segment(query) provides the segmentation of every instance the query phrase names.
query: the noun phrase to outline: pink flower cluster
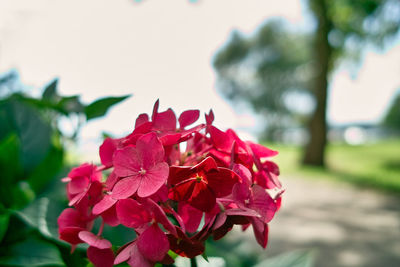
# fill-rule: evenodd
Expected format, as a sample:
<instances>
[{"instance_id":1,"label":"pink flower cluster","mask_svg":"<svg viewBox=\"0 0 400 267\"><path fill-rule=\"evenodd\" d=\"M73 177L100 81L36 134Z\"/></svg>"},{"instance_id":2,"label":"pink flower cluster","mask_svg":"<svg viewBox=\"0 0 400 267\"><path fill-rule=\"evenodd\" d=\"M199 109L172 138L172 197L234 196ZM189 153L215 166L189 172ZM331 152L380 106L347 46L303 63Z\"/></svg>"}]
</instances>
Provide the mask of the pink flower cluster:
<instances>
[{"instance_id":1,"label":"pink flower cluster","mask_svg":"<svg viewBox=\"0 0 400 267\"><path fill-rule=\"evenodd\" d=\"M88 243L87 256L94 265L104 267L126 262L131 266L153 266L157 263L172 264L174 260L168 254L169 249L181 256L192 258L203 253L205 249L205 240L211 236L217 241L231 230L234 225L241 225L244 231L251 225L257 242L265 249L268 239L268 224L280 207L282 190L278 179L279 167L267 158L275 156L277 152L255 143L241 140L233 130L221 131L213 125L214 116L212 111L205 115L206 123L189 128L199 117L199 110L190 110L183 112L178 119L171 108L163 112L158 112L159 101L156 101L151 118L146 114L142 114L137 118L133 132L120 139L106 138L100 148L99 152L102 165L98 166L86 163L72 170L63 181L67 183L67 192L70 208L65 209L58 218L59 238L75 246L80 243ZM137 238L119 248L114 254L111 242L102 237L104 224L114 227L121 224L135 231ZM102 221L97 235L91 232L94 221L98 217Z\"/></svg>"}]
</instances>

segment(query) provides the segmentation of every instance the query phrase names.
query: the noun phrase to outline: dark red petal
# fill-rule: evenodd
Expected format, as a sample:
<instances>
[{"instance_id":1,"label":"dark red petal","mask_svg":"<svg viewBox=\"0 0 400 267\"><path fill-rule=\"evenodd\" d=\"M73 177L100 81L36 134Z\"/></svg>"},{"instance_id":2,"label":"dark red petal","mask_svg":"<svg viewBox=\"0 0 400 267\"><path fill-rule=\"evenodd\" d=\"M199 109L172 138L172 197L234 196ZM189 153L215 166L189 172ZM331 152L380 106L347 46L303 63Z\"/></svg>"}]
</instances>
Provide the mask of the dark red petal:
<instances>
[{"instance_id":1,"label":"dark red petal","mask_svg":"<svg viewBox=\"0 0 400 267\"><path fill-rule=\"evenodd\" d=\"M175 185L189 178L194 174L192 169L188 166L170 166L169 171L168 184L173 185Z\"/></svg>"},{"instance_id":2,"label":"dark red petal","mask_svg":"<svg viewBox=\"0 0 400 267\"><path fill-rule=\"evenodd\" d=\"M208 172L215 170L218 170L218 168L217 164L213 158L212 157L208 157L206 158L198 164L192 167L192 170L197 172L201 171Z\"/></svg>"},{"instance_id":3,"label":"dark red petal","mask_svg":"<svg viewBox=\"0 0 400 267\"><path fill-rule=\"evenodd\" d=\"M232 193L232 189L235 184L239 182L241 182L241 178L234 172L226 168L218 168L219 172L211 172L207 173L207 177L208 185L212 189L216 196L217 197L223 197L228 195Z\"/></svg>"},{"instance_id":4,"label":"dark red petal","mask_svg":"<svg viewBox=\"0 0 400 267\"><path fill-rule=\"evenodd\" d=\"M106 138L103 142L99 149L99 153L101 161L101 163L107 167L108 167L112 166L113 162L113 155L117 148L117 140L110 138Z\"/></svg>"},{"instance_id":5,"label":"dark red petal","mask_svg":"<svg viewBox=\"0 0 400 267\"><path fill-rule=\"evenodd\" d=\"M171 199L177 201L185 201L189 199L192 195L192 193L196 184L196 182L194 179L192 180L185 181L176 186L171 188L169 193L168 196Z\"/></svg>"},{"instance_id":6,"label":"dark red petal","mask_svg":"<svg viewBox=\"0 0 400 267\"><path fill-rule=\"evenodd\" d=\"M117 216L119 220L123 225L127 227L138 228L151 221L150 214L146 210L144 206L140 204L136 201L132 199L123 199L118 201L116 205Z\"/></svg>"},{"instance_id":7,"label":"dark red petal","mask_svg":"<svg viewBox=\"0 0 400 267\"><path fill-rule=\"evenodd\" d=\"M97 236L91 232L87 231L82 231L80 232L79 233L79 238L83 241L91 246L102 250L103 249L107 249L112 247L111 242L101 237Z\"/></svg>"},{"instance_id":8,"label":"dark red petal","mask_svg":"<svg viewBox=\"0 0 400 267\"><path fill-rule=\"evenodd\" d=\"M142 179L137 191L139 197L147 197L154 194L155 193L161 188L161 186L165 184L168 178L169 170L169 165L165 162L160 162L146 171L146 174L142 176Z\"/></svg>"},{"instance_id":9,"label":"dark red petal","mask_svg":"<svg viewBox=\"0 0 400 267\"><path fill-rule=\"evenodd\" d=\"M157 224L153 224L153 225L146 229L139 237L137 243L138 248L141 254L147 259L153 262L157 262L162 260L165 256L169 249L169 243L167 238L164 232L159 228Z\"/></svg>"},{"instance_id":10,"label":"dark red petal","mask_svg":"<svg viewBox=\"0 0 400 267\"><path fill-rule=\"evenodd\" d=\"M200 111L198 110L187 110L180 114L179 119L178 119L181 130L182 129L198 120L198 119L200 115Z\"/></svg>"},{"instance_id":11,"label":"dark red petal","mask_svg":"<svg viewBox=\"0 0 400 267\"><path fill-rule=\"evenodd\" d=\"M202 211L207 212L211 210L214 206L216 202L216 200L214 192L203 182L194 182L195 184L192 194L188 201L189 204L198 209Z\"/></svg>"},{"instance_id":12,"label":"dark red petal","mask_svg":"<svg viewBox=\"0 0 400 267\"><path fill-rule=\"evenodd\" d=\"M128 178L125 178L116 183L113 189L111 196L115 199L125 199L133 195L137 190L140 184L141 180L140 181L140 176L132 176Z\"/></svg>"},{"instance_id":13,"label":"dark red petal","mask_svg":"<svg viewBox=\"0 0 400 267\"><path fill-rule=\"evenodd\" d=\"M117 201L118 200L113 198L109 195L105 195L103 199L94 206L92 212L94 215L98 215L102 213L114 205Z\"/></svg>"},{"instance_id":14,"label":"dark red petal","mask_svg":"<svg viewBox=\"0 0 400 267\"><path fill-rule=\"evenodd\" d=\"M93 264L96 267L112 267L114 262L114 255L112 250L108 248L109 249L99 249L95 247L89 246L88 250L87 251L87 255L89 259Z\"/></svg>"}]
</instances>

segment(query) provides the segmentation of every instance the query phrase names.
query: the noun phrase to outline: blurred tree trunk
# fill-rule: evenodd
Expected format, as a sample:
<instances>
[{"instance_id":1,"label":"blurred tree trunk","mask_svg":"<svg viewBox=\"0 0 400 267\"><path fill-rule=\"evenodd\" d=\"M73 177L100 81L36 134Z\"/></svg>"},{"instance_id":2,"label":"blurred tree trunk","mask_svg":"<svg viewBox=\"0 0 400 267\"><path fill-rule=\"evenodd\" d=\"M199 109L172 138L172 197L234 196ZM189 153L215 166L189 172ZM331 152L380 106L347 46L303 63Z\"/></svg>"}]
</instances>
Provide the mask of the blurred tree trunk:
<instances>
[{"instance_id":1,"label":"blurred tree trunk","mask_svg":"<svg viewBox=\"0 0 400 267\"><path fill-rule=\"evenodd\" d=\"M314 62L315 66L313 83L313 87L312 87L316 102L316 106L311 118L308 126L309 138L307 145L305 147L302 162L304 165L323 166L325 165L325 150L327 142L327 123L326 119L327 107L327 100L328 80L332 63L332 47L328 41L328 35L332 27L332 24L327 13L326 0L310 0L310 6L317 22L317 26L313 48L314 54Z\"/></svg>"}]
</instances>

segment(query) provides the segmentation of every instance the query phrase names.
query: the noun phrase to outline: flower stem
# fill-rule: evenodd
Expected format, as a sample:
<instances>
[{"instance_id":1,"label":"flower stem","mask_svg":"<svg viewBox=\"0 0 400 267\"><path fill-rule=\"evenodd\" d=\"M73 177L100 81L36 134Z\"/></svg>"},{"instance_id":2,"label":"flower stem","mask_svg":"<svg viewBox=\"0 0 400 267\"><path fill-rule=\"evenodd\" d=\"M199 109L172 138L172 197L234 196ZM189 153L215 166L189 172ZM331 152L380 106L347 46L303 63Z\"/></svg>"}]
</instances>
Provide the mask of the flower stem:
<instances>
[{"instance_id":1,"label":"flower stem","mask_svg":"<svg viewBox=\"0 0 400 267\"><path fill-rule=\"evenodd\" d=\"M190 261L191 265L189 266L193 267L197 267L198 266L197 263L195 256L194 258L190 258Z\"/></svg>"}]
</instances>

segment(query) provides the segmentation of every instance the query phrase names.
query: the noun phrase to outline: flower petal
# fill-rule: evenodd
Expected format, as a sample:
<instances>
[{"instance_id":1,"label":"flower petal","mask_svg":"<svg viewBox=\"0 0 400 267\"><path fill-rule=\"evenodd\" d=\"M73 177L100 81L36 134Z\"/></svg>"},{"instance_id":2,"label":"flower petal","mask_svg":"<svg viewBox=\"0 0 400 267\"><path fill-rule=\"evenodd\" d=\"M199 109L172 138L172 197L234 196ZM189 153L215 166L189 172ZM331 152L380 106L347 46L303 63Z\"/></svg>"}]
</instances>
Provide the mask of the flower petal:
<instances>
[{"instance_id":1,"label":"flower petal","mask_svg":"<svg viewBox=\"0 0 400 267\"><path fill-rule=\"evenodd\" d=\"M178 119L181 130L182 129L198 120L198 119L200 115L200 111L198 110L189 110L182 112Z\"/></svg>"},{"instance_id":2,"label":"flower petal","mask_svg":"<svg viewBox=\"0 0 400 267\"><path fill-rule=\"evenodd\" d=\"M112 198L110 195L105 195L103 199L94 206L92 212L94 215L98 215L109 209L111 207L117 202L117 199Z\"/></svg>"},{"instance_id":3,"label":"flower petal","mask_svg":"<svg viewBox=\"0 0 400 267\"><path fill-rule=\"evenodd\" d=\"M114 256L113 252L110 248L106 249L99 249L95 247L90 246L87 250L87 255L89 259L93 264L96 267L112 267L114 262Z\"/></svg>"},{"instance_id":4,"label":"flower petal","mask_svg":"<svg viewBox=\"0 0 400 267\"><path fill-rule=\"evenodd\" d=\"M83 231L79 232L79 238L86 243L93 247L100 249L104 249L111 248L112 245L111 245L110 241L109 241L98 236L97 236L91 232L87 231Z\"/></svg>"},{"instance_id":5,"label":"flower petal","mask_svg":"<svg viewBox=\"0 0 400 267\"><path fill-rule=\"evenodd\" d=\"M125 199L133 195L137 190L139 186L141 181L139 176L131 176L133 177L125 178L116 183L113 189L111 194L112 198L117 199Z\"/></svg>"},{"instance_id":6,"label":"flower petal","mask_svg":"<svg viewBox=\"0 0 400 267\"><path fill-rule=\"evenodd\" d=\"M131 199L123 199L119 200L116 206L117 216L119 220L124 226L132 228L138 228L151 221L150 214L146 210L144 206L140 204L135 200Z\"/></svg>"},{"instance_id":7,"label":"flower petal","mask_svg":"<svg viewBox=\"0 0 400 267\"><path fill-rule=\"evenodd\" d=\"M168 178L169 170L169 165L165 162L162 162L158 163L150 169L146 170L146 174L142 175L142 179L140 184L138 188L138 195L141 197L147 197L155 193L160 189L163 184L165 184Z\"/></svg>"},{"instance_id":8,"label":"flower petal","mask_svg":"<svg viewBox=\"0 0 400 267\"><path fill-rule=\"evenodd\" d=\"M168 239L164 232L159 228L157 224L154 224L148 228L139 236L137 244L140 252L147 259L154 262L161 261L169 249L169 244Z\"/></svg>"}]
</instances>

